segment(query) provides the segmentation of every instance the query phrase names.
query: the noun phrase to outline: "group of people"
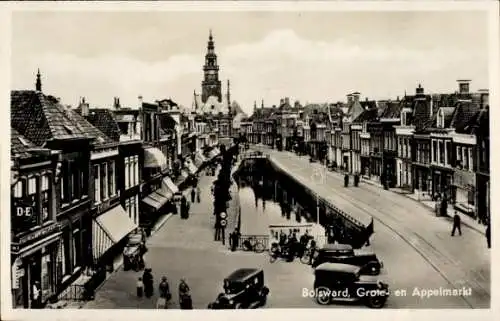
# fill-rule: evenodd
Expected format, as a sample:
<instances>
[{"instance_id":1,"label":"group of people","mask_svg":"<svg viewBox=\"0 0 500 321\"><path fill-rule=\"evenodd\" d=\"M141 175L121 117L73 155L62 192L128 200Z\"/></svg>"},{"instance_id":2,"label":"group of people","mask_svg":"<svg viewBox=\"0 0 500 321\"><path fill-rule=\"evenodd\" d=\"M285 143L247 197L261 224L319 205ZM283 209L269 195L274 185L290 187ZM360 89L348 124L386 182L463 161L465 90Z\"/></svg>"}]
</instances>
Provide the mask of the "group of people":
<instances>
[{"instance_id":1,"label":"group of people","mask_svg":"<svg viewBox=\"0 0 500 321\"><path fill-rule=\"evenodd\" d=\"M313 236L309 235L309 232L306 230L304 234L302 234L298 240L297 235L297 231L291 230L289 231L288 236L283 230L279 232L278 241L279 249L280 253L285 254L288 262L293 262L296 257L302 257L309 246L312 250L316 247L316 243ZM311 258L314 250L310 252Z\"/></svg>"},{"instance_id":2,"label":"group of people","mask_svg":"<svg viewBox=\"0 0 500 321\"><path fill-rule=\"evenodd\" d=\"M354 185L356 188L359 184L360 180L360 174L356 172L354 175ZM349 186L349 174L346 173L344 176L344 186L347 187Z\"/></svg>"},{"instance_id":3,"label":"group of people","mask_svg":"<svg viewBox=\"0 0 500 321\"><path fill-rule=\"evenodd\" d=\"M148 298L152 297L154 292L154 280L151 268L146 268L144 272L142 277L139 277L136 285L137 289L137 297L141 298L144 296ZM169 284L166 276L163 276L159 284L158 291L159 289L159 297L156 304L156 308L167 308L168 304L172 297ZM178 287L180 309L193 309L192 305L192 301L190 292L190 288L184 279L180 279L179 288Z\"/></svg>"}]
</instances>

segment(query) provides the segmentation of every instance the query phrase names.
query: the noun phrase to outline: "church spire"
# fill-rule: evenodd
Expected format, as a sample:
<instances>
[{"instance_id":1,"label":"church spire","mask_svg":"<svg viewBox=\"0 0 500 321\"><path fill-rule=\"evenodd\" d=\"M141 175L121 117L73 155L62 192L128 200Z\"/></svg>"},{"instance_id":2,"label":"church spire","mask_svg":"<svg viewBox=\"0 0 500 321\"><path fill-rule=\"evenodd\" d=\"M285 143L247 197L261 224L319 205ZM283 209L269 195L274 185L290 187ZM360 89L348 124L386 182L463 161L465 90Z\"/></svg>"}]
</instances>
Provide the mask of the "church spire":
<instances>
[{"instance_id":1,"label":"church spire","mask_svg":"<svg viewBox=\"0 0 500 321\"><path fill-rule=\"evenodd\" d=\"M217 56L215 52L215 47L213 39L212 30L209 30L209 38L207 48L207 52L205 56L205 64L203 67L204 74L204 78L202 82L202 88L201 99L203 103L207 103L206 102L210 96L215 96L220 104L223 100L221 81L219 79L219 67L217 61Z\"/></svg>"},{"instance_id":2,"label":"church spire","mask_svg":"<svg viewBox=\"0 0 500 321\"><path fill-rule=\"evenodd\" d=\"M38 69L36 79L36 91L42 92L40 91L42 91L42 87L41 78L40 69Z\"/></svg>"}]
</instances>

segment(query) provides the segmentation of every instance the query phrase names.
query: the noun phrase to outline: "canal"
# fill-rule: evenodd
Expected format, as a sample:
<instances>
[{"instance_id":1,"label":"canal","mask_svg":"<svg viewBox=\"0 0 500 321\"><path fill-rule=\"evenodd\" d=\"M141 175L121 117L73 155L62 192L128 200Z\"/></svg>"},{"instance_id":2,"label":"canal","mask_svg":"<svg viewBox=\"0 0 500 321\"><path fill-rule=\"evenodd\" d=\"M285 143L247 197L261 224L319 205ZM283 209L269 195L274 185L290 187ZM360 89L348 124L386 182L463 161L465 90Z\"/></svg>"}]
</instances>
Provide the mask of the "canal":
<instances>
[{"instance_id":1,"label":"canal","mask_svg":"<svg viewBox=\"0 0 500 321\"><path fill-rule=\"evenodd\" d=\"M349 216L339 210L332 204L315 196L309 189L298 182L272 164L269 159L263 158L256 159L245 159L235 173L234 178L238 186L239 199L241 210L240 218L242 235L252 235L261 236L270 235L273 226L289 227L291 231L298 227L306 227L315 230L317 235L319 230L327 243L335 242L351 244L356 248L363 246L373 232L373 226L362 226L358 222L349 220Z\"/></svg>"}]
</instances>

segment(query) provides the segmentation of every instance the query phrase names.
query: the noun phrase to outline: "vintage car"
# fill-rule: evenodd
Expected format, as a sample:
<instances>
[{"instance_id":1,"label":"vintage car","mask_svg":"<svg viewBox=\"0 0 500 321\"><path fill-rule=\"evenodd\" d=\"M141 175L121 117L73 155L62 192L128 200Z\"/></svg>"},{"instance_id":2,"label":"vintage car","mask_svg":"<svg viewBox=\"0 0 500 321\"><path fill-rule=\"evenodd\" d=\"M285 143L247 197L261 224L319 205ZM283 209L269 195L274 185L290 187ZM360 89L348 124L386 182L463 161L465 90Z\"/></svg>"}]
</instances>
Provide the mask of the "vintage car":
<instances>
[{"instance_id":1,"label":"vintage car","mask_svg":"<svg viewBox=\"0 0 500 321\"><path fill-rule=\"evenodd\" d=\"M382 267L383 267L383 263L378 258L374 252L365 250L354 250L351 245L345 244L326 244L323 248L319 249L318 253L312 265L313 268L318 266L323 263L341 263L359 266L362 274L375 275L379 275Z\"/></svg>"},{"instance_id":2,"label":"vintage car","mask_svg":"<svg viewBox=\"0 0 500 321\"><path fill-rule=\"evenodd\" d=\"M123 250L123 266L124 270L128 270L133 269L137 271L141 269L143 264L141 261L142 255L147 251L146 244L145 246L146 240L145 234L141 229L128 235L127 243Z\"/></svg>"},{"instance_id":3,"label":"vintage car","mask_svg":"<svg viewBox=\"0 0 500 321\"><path fill-rule=\"evenodd\" d=\"M265 305L266 303L269 290L264 283L264 273L262 269L252 268L243 268L235 271L224 280L224 293L220 293L216 301L208 305L208 309L244 309L257 308Z\"/></svg>"},{"instance_id":4,"label":"vintage car","mask_svg":"<svg viewBox=\"0 0 500 321\"><path fill-rule=\"evenodd\" d=\"M389 289L388 284L379 280L377 276L367 275L362 275L360 272L361 268L357 266L353 265L338 263L324 263L315 268L314 295L317 302L323 306L335 301L354 302L362 302L367 306L371 308L383 308L389 296Z\"/></svg>"}]
</instances>

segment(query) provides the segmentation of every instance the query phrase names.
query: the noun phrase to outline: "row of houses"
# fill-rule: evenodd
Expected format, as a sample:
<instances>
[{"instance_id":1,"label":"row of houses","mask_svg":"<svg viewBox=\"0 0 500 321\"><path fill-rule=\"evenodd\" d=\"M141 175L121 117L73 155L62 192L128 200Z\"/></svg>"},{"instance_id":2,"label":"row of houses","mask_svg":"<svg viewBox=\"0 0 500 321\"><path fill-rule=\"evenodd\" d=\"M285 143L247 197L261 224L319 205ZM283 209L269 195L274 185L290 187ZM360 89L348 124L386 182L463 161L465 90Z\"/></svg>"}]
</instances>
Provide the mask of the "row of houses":
<instances>
[{"instance_id":1,"label":"row of houses","mask_svg":"<svg viewBox=\"0 0 500 321\"><path fill-rule=\"evenodd\" d=\"M265 107L263 101L259 109L254 103L254 113L241 122L241 134L252 144L266 144L276 149L293 151L327 163L333 169L364 176L390 188L397 187L416 193L421 200L447 197L457 210L477 218L484 223L489 219L490 206L489 199L490 190L489 169L490 150L489 135L489 97L488 90L469 91L470 80L459 80L456 92L445 94L428 94L420 84L413 95L405 95L400 99L378 101L360 98L361 94L357 92L347 95L346 102L301 105L298 101L292 106L288 98L281 99L279 106Z\"/></svg>"},{"instance_id":2,"label":"row of houses","mask_svg":"<svg viewBox=\"0 0 500 321\"><path fill-rule=\"evenodd\" d=\"M38 71L35 90L13 90L11 96L11 247L13 307L31 307L33 286L37 280L40 284L42 303L55 300L75 280L111 263L116 255L121 252L128 234L140 227L150 228L162 214L173 212L177 208L179 191L193 182L199 169L220 153L219 145L222 140L231 141L230 131L224 129L225 137L220 135L220 126L227 128L229 118L185 112L171 98L148 104L139 97L138 106L122 107L118 98L108 108L91 108L83 97L76 108L65 105L56 97L43 93L40 76Z\"/></svg>"}]
</instances>

